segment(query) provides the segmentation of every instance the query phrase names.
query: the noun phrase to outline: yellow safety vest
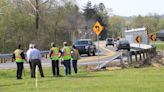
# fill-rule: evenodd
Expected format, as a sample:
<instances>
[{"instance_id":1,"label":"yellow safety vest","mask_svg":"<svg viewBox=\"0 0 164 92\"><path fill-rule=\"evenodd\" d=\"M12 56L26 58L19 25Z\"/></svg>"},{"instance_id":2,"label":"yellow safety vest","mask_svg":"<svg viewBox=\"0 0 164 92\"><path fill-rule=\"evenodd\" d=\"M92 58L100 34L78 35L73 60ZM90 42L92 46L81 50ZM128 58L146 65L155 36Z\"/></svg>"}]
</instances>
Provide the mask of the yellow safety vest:
<instances>
[{"instance_id":1,"label":"yellow safety vest","mask_svg":"<svg viewBox=\"0 0 164 92\"><path fill-rule=\"evenodd\" d=\"M15 56L15 61L18 62L24 62L24 61L21 56L22 50L18 49L17 48L14 52Z\"/></svg>"},{"instance_id":2,"label":"yellow safety vest","mask_svg":"<svg viewBox=\"0 0 164 92\"><path fill-rule=\"evenodd\" d=\"M53 60L59 60L59 49L56 47L52 47L51 50L52 51L51 58Z\"/></svg>"},{"instance_id":3,"label":"yellow safety vest","mask_svg":"<svg viewBox=\"0 0 164 92\"><path fill-rule=\"evenodd\" d=\"M64 48L64 52L63 59L66 60L70 60L71 58L71 48L69 47L64 47L63 50Z\"/></svg>"}]
</instances>

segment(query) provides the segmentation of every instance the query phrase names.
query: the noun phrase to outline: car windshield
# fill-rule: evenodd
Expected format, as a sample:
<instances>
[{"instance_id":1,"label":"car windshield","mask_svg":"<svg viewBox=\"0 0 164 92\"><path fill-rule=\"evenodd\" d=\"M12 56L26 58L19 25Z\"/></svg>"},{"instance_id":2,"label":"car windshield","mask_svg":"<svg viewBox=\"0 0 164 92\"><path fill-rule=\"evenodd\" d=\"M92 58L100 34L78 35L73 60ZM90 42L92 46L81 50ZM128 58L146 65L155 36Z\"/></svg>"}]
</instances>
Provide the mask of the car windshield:
<instances>
[{"instance_id":1,"label":"car windshield","mask_svg":"<svg viewBox=\"0 0 164 92\"><path fill-rule=\"evenodd\" d=\"M107 39L108 41L112 41L112 39Z\"/></svg>"},{"instance_id":2,"label":"car windshield","mask_svg":"<svg viewBox=\"0 0 164 92\"><path fill-rule=\"evenodd\" d=\"M88 41L77 41L75 44L77 45L88 44Z\"/></svg>"},{"instance_id":3,"label":"car windshield","mask_svg":"<svg viewBox=\"0 0 164 92\"><path fill-rule=\"evenodd\" d=\"M129 44L129 42L127 41L120 41L121 44Z\"/></svg>"}]
</instances>

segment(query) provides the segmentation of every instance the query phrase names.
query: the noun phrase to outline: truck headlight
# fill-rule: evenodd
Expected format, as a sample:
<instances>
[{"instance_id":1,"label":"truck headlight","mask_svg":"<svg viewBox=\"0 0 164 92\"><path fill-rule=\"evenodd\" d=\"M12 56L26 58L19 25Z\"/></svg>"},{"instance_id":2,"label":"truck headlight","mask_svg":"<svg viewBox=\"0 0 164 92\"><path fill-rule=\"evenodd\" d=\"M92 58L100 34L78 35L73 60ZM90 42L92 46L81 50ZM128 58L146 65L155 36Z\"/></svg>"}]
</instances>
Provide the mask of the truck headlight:
<instances>
[{"instance_id":1,"label":"truck headlight","mask_svg":"<svg viewBox=\"0 0 164 92\"><path fill-rule=\"evenodd\" d=\"M85 46L85 49L88 49L89 47L90 46Z\"/></svg>"}]
</instances>

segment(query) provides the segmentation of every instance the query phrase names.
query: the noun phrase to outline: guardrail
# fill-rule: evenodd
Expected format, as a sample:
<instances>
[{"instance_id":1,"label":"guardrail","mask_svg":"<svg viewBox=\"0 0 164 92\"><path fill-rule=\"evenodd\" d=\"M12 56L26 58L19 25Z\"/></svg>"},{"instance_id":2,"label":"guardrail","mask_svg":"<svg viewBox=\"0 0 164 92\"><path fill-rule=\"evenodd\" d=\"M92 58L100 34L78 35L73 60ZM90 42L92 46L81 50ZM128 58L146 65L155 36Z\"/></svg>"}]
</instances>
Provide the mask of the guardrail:
<instances>
[{"instance_id":1,"label":"guardrail","mask_svg":"<svg viewBox=\"0 0 164 92\"><path fill-rule=\"evenodd\" d=\"M132 59L133 55L135 58L135 62L138 62L142 65L146 64L150 64L150 62L151 58L152 58L157 55L156 47L153 47L149 49L142 49L135 51L133 51L129 52L128 59L127 61L131 64L133 64L134 60Z\"/></svg>"},{"instance_id":2,"label":"guardrail","mask_svg":"<svg viewBox=\"0 0 164 92\"><path fill-rule=\"evenodd\" d=\"M120 63L121 67L125 67L123 61L127 61L128 63L128 65L132 66L136 64L137 63L138 63L138 67L142 66L147 64L147 65L151 64L151 58L152 58L157 55L156 47L153 47L145 49L137 48L133 47L131 48L135 50L127 51L125 51L125 52L121 54L121 51L119 55L118 53L114 58L111 58L111 60L109 60L97 66L96 69L99 69L97 70L105 68L109 66L109 62L114 61L112 60L119 59L120 61ZM123 60L123 58L127 58L127 60Z\"/></svg>"},{"instance_id":3,"label":"guardrail","mask_svg":"<svg viewBox=\"0 0 164 92\"><path fill-rule=\"evenodd\" d=\"M12 55L14 54L11 53L9 54L0 54L0 63L5 63L9 61L13 62ZM41 51L42 56L46 58L47 58L48 53L49 55L49 50L45 51ZM25 54L26 56L26 53Z\"/></svg>"}]
</instances>

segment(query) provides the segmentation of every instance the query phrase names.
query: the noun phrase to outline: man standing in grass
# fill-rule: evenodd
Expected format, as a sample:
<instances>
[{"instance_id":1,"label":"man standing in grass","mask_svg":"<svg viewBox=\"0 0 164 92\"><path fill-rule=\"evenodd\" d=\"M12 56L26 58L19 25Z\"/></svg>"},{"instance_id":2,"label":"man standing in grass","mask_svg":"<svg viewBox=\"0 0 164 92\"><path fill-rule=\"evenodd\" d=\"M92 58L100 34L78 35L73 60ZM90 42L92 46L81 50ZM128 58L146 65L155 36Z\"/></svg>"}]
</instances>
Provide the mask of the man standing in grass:
<instances>
[{"instance_id":1,"label":"man standing in grass","mask_svg":"<svg viewBox=\"0 0 164 92\"><path fill-rule=\"evenodd\" d=\"M78 50L73 44L72 49L71 55L72 57L72 64L75 74L79 73L78 72L77 66L77 62L80 57L80 55Z\"/></svg>"},{"instance_id":2,"label":"man standing in grass","mask_svg":"<svg viewBox=\"0 0 164 92\"><path fill-rule=\"evenodd\" d=\"M17 79L22 79L22 77L23 65L25 60L25 56L23 50L21 50L21 45L19 44L17 49L15 50L13 54L13 58L15 61L17 65L17 74L16 75Z\"/></svg>"},{"instance_id":3,"label":"man standing in grass","mask_svg":"<svg viewBox=\"0 0 164 92\"><path fill-rule=\"evenodd\" d=\"M71 75L71 47L67 46L67 42L64 42L63 45L63 49L61 50L64 61L65 71L65 75Z\"/></svg>"},{"instance_id":4,"label":"man standing in grass","mask_svg":"<svg viewBox=\"0 0 164 92\"><path fill-rule=\"evenodd\" d=\"M50 50L50 57L52 61L52 70L53 76L55 76L59 77L60 74L59 73L60 69L59 71L59 56L61 55L59 51L59 48L56 47L54 43L51 43L51 47L52 47Z\"/></svg>"},{"instance_id":5,"label":"man standing in grass","mask_svg":"<svg viewBox=\"0 0 164 92\"><path fill-rule=\"evenodd\" d=\"M32 64L32 78L34 78L36 77L35 74L36 76L35 72L36 66L38 66L41 77L44 77L44 75L41 63L41 54L40 50L37 49L35 45L34 44L34 48L31 50L30 54L30 58L29 58Z\"/></svg>"},{"instance_id":6,"label":"man standing in grass","mask_svg":"<svg viewBox=\"0 0 164 92\"><path fill-rule=\"evenodd\" d=\"M32 76L32 64L29 58L30 58L30 53L33 48L33 44L29 44L29 48L26 54L27 54L27 61L29 62L30 70L31 78Z\"/></svg>"}]
</instances>

